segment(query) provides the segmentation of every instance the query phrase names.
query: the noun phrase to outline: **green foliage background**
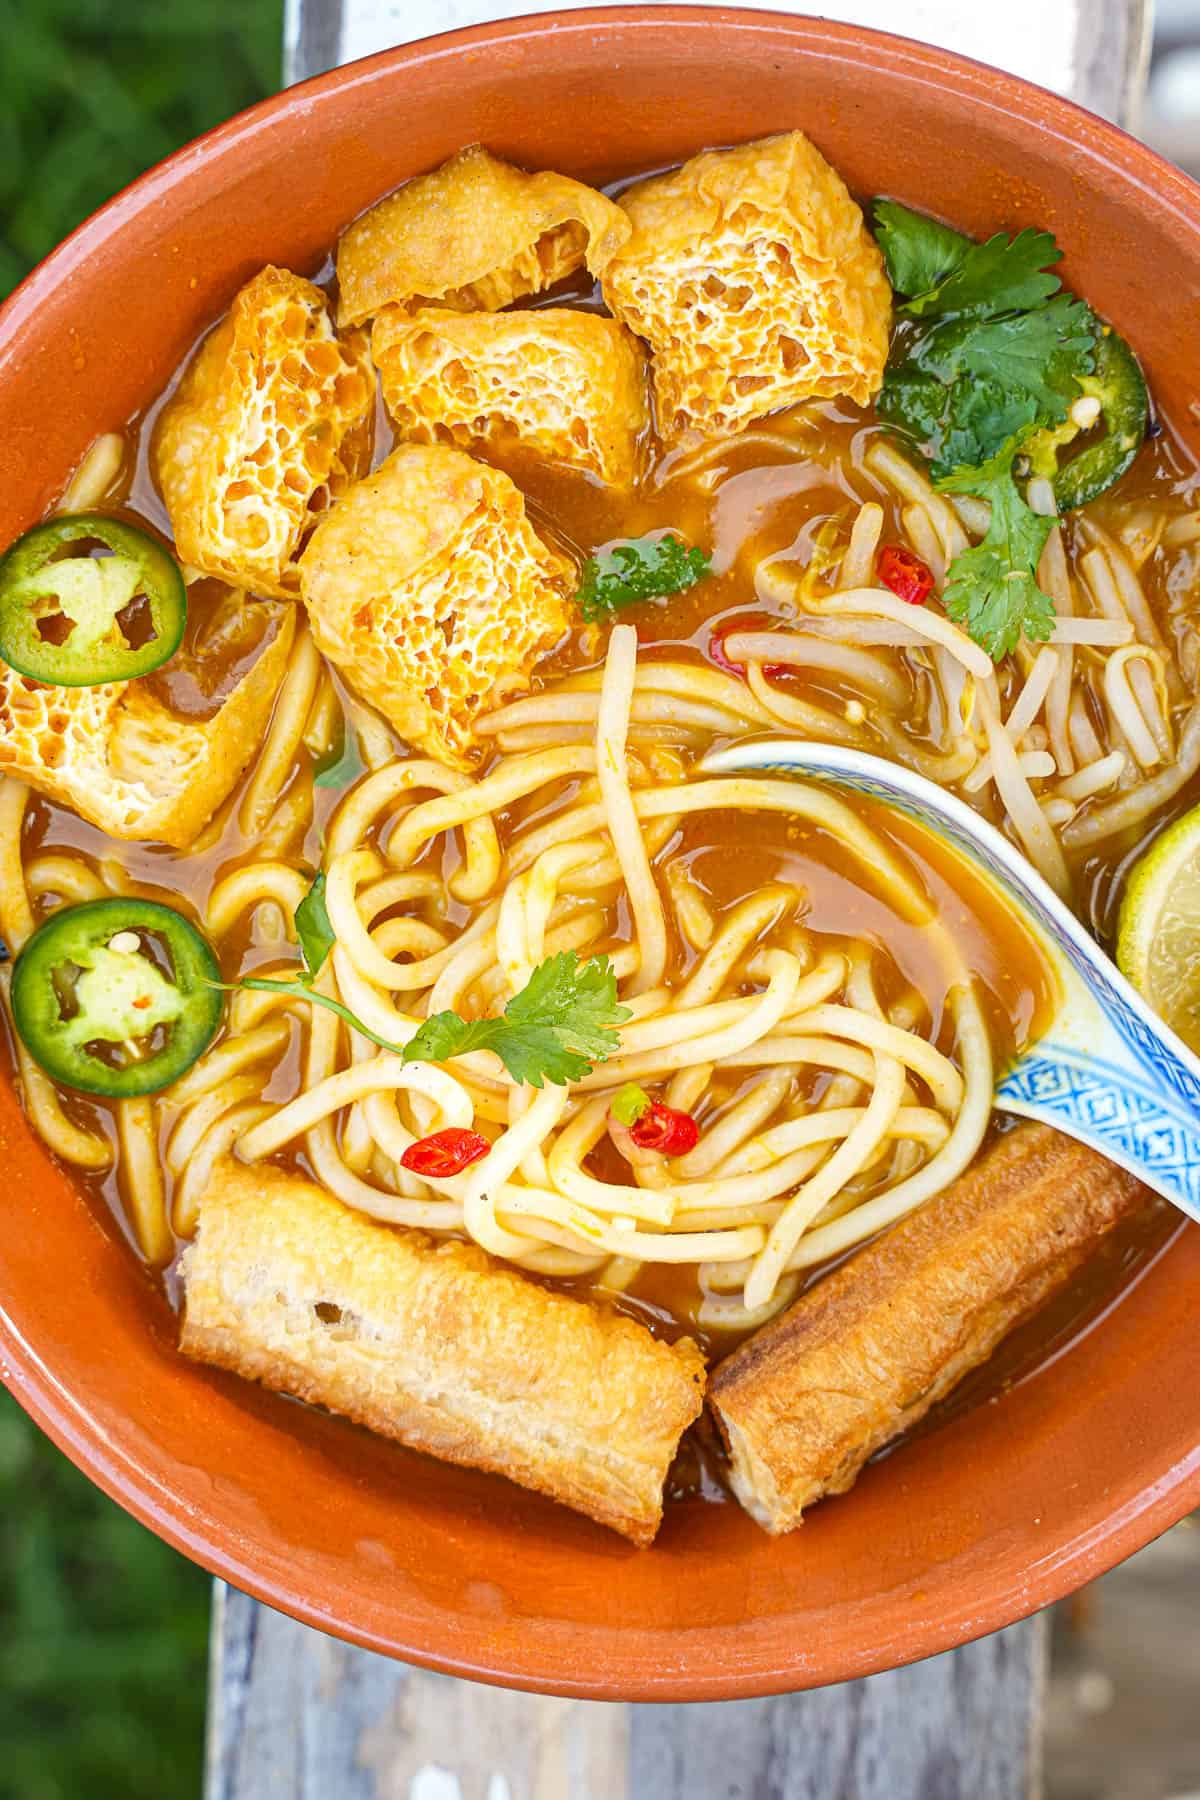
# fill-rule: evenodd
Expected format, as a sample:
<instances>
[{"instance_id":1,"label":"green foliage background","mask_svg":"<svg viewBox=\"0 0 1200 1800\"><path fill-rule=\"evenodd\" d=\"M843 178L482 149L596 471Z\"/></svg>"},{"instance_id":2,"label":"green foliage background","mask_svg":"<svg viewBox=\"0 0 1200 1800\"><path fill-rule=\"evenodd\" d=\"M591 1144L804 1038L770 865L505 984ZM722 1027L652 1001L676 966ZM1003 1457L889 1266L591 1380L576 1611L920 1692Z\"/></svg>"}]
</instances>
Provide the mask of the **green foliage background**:
<instances>
[{"instance_id":1,"label":"green foliage background","mask_svg":"<svg viewBox=\"0 0 1200 1800\"><path fill-rule=\"evenodd\" d=\"M49 248L134 177L190 139L279 86L283 0L101 0L0 0L0 294L6 293Z\"/></svg>"},{"instance_id":2,"label":"green foliage background","mask_svg":"<svg viewBox=\"0 0 1200 1800\"><path fill-rule=\"evenodd\" d=\"M193 1800L200 1792L209 1580L117 1509L66 1462L0 1388L0 1800ZM174 148L278 86L283 0L31 0L0 0L0 297L97 206Z\"/></svg>"}]
</instances>

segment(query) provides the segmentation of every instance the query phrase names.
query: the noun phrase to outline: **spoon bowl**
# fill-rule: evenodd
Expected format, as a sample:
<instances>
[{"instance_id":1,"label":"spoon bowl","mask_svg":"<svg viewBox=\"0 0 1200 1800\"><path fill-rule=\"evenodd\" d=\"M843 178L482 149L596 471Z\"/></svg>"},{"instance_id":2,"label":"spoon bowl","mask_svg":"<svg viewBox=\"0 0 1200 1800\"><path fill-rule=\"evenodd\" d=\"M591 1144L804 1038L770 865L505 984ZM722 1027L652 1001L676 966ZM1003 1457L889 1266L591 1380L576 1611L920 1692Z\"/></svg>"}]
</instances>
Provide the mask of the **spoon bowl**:
<instances>
[{"instance_id":1,"label":"spoon bowl","mask_svg":"<svg viewBox=\"0 0 1200 1800\"><path fill-rule=\"evenodd\" d=\"M772 735L733 744L708 754L700 767L706 775L768 774L828 783L896 808L952 846L1001 896L1038 945L1056 978L1056 1003L1042 1034L1012 1062L997 1083L994 1100L997 1109L1046 1122L1128 1170L1194 1220L1200 1220L1200 1061L1151 1010L1071 912L1013 844L965 804L921 775L868 753L796 737Z\"/></svg>"}]
</instances>

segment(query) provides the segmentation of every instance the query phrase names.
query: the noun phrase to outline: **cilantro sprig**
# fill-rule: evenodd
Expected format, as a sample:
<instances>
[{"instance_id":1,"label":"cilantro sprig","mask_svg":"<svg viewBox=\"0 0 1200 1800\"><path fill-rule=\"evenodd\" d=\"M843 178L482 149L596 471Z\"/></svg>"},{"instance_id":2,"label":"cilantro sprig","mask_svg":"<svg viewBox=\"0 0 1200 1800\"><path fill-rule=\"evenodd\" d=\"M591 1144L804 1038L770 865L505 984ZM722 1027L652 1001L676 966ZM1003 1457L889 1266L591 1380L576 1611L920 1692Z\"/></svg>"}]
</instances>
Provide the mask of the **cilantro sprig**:
<instances>
[{"instance_id":1,"label":"cilantro sprig","mask_svg":"<svg viewBox=\"0 0 1200 1800\"><path fill-rule=\"evenodd\" d=\"M879 402L879 413L918 441L939 477L962 465L983 465L1009 438L1024 439L1034 428L1060 423L1082 391L1079 383L1094 367L1097 322L1085 304L1062 293L1032 311L992 317L943 319L909 337L908 347L890 363Z\"/></svg>"},{"instance_id":2,"label":"cilantro sprig","mask_svg":"<svg viewBox=\"0 0 1200 1800\"><path fill-rule=\"evenodd\" d=\"M952 563L944 598L948 616L963 627L996 661L1013 651L1022 636L1032 641L1045 641L1051 634L1056 614L1052 600L1038 585L1036 569L1054 520L1031 511L1013 480L1014 440L1008 441L984 466L961 469L937 482L941 491L970 494L991 502L990 524L982 542L961 553Z\"/></svg>"},{"instance_id":3,"label":"cilantro sprig","mask_svg":"<svg viewBox=\"0 0 1200 1800\"><path fill-rule=\"evenodd\" d=\"M632 1015L617 1001L616 976L607 956L581 960L575 951L562 951L536 965L526 985L511 998L500 1017L466 1021L450 1010L429 1017L404 1049L405 1060L438 1062L479 1049L493 1050L516 1081L540 1088L545 1080L561 1085L580 1079L620 1048L616 1027Z\"/></svg>"},{"instance_id":4,"label":"cilantro sprig","mask_svg":"<svg viewBox=\"0 0 1200 1800\"><path fill-rule=\"evenodd\" d=\"M899 311L910 317L995 317L1004 312L1032 310L1058 292L1062 283L1048 271L1063 255L1050 233L1027 228L1010 238L1001 231L982 244L893 200L879 199L874 206L877 233L893 290L906 297Z\"/></svg>"},{"instance_id":5,"label":"cilantro sprig","mask_svg":"<svg viewBox=\"0 0 1200 1800\"><path fill-rule=\"evenodd\" d=\"M325 903L325 876L319 873L293 915L304 967L289 979L249 976L221 986L284 994L327 1009L381 1048L399 1055L407 1062L440 1062L481 1049L493 1050L515 1081L540 1088L545 1081L561 1086L580 1079L620 1048L618 1027L632 1015L618 1002L615 972L608 957L581 959L575 951L559 952L535 966L526 985L510 999L501 1016L467 1021L449 1009L429 1017L406 1044L394 1043L376 1032L341 1002L312 986L336 940Z\"/></svg>"},{"instance_id":6,"label":"cilantro sprig","mask_svg":"<svg viewBox=\"0 0 1200 1800\"><path fill-rule=\"evenodd\" d=\"M693 587L710 572L711 558L700 547L689 547L675 534L665 533L612 542L588 558L575 598L585 623L603 623L625 607L650 599L668 597Z\"/></svg>"},{"instance_id":7,"label":"cilantro sprig","mask_svg":"<svg viewBox=\"0 0 1200 1800\"><path fill-rule=\"evenodd\" d=\"M948 614L997 660L1012 651L1023 636L1042 642L1053 628L1054 604L1037 585L1036 568L1052 522L1031 510L1021 492L1023 450L1038 432L1061 425L1094 369L1102 326L1086 304L1063 290L1053 267L1062 255L1050 233L1028 229L978 243L893 201L879 200L874 207L878 236L893 287L900 299L899 322L878 406L880 414L919 447L942 491L976 496L991 505L991 523L983 542L962 553L950 567L945 599Z\"/></svg>"}]
</instances>

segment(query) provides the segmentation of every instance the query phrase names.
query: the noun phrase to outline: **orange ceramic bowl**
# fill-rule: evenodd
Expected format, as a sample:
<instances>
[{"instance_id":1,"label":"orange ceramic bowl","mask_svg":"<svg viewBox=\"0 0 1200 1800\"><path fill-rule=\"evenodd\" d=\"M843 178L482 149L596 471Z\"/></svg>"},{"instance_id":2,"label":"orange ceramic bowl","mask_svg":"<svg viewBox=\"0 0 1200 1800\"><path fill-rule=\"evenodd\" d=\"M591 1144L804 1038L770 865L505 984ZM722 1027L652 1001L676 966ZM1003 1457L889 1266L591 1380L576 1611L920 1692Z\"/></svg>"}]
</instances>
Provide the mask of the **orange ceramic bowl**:
<instances>
[{"instance_id":1,"label":"orange ceramic bowl","mask_svg":"<svg viewBox=\"0 0 1200 1800\"><path fill-rule=\"evenodd\" d=\"M687 1503L671 1508L656 1548L639 1553L586 1522L490 1477L446 1468L177 1356L173 1319L107 1219L96 1215L31 1137L10 1088L0 1088L4 1213L0 1250L0 1374L29 1411L92 1478L156 1532L221 1576L311 1624L405 1659L504 1684L603 1698L714 1699L793 1689L855 1677L940 1651L1030 1613L1130 1554L1200 1501L1200 1230L1183 1227L1100 1324L1024 1383L902 1447L788 1538L772 1541L734 1507ZM1033 224L1049 227L1066 249L1065 279L1133 338L1161 407L1196 444L1194 352L1200 306L1200 189L1129 137L1048 93L933 49L843 26L747 11L617 8L469 30L379 56L279 95L178 154L111 203L50 257L0 311L0 543L37 520L93 437L144 408L199 331L266 260L312 272L345 222L383 192L474 139L531 168L554 167L591 181L679 160L698 148L801 126L861 195L885 190L976 233Z\"/></svg>"}]
</instances>

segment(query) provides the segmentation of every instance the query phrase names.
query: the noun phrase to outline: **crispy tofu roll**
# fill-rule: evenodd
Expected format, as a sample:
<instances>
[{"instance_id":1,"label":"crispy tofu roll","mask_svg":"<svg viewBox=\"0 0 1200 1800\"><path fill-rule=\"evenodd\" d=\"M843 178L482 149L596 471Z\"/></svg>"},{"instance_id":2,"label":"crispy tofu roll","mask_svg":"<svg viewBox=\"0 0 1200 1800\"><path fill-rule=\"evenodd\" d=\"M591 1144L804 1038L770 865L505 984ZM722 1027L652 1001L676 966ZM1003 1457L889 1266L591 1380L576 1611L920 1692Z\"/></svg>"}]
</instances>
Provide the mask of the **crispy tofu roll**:
<instances>
[{"instance_id":1,"label":"crispy tofu roll","mask_svg":"<svg viewBox=\"0 0 1200 1800\"><path fill-rule=\"evenodd\" d=\"M448 447L405 446L395 451L372 476L356 484L319 525L301 559L301 589L318 647L407 740L450 766L469 768L477 753L473 720L504 697L527 686L535 662L558 642L567 626L566 600L576 584L573 564L542 541L527 519L522 495L507 475Z\"/></svg>"},{"instance_id":2,"label":"crispy tofu roll","mask_svg":"<svg viewBox=\"0 0 1200 1800\"><path fill-rule=\"evenodd\" d=\"M412 307L433 303L457 310L499 310L521 296L542 291L585 265L597 277L630 232L624 211L590 186L549 171L531 175L491 155L477 143L462 150L435 171L410 180L351 224L340 241L337 258L341 323L358 325L392 303Z\"/></svg>"},{"instance_id":3,"label":"crispy tofu roll","mask_svg":"<svg viewBox=\"0 0 1200 1800\"><path fill-rule=\"evenodd\" d=\"M848 1491L872 1453L916 1422L1078 1269L1105 1234L1144 1203L1148 1193L1134 1177L1049 1127L1023 1124L1007 1134L946 1191L837 1269L721 1364L711 1382L710 1401L730 1451L732 1484L744 1507L773 1534L799 1525L803 1509L825 1495Z\"/></svg>"},{"instance_id":4,"label":"crispy tofu roll","mask_svg":"<svg viewBox=\"0 0 1200 1800\"><path fill-rule=\"evenodd\" d=\"M809 398L843 395L865 404L881 387L888 349L892 297L880 253L842 180L801 132L792 132L732 149L700 153L676 172L647 180L622 196L634 233L604 270L604 292L611 311L651 344L659 429L667 443L738 432L757 417Z\"/></svg>"},{"instance_id":5,"label":"crispy tofu roll","mask_svg":"<svg viewBox=\"0 0 1200 1800\"><path fill-rule=\"evenodd\" d=\"M183 1258L186 1306L181 1345L184 1352L320 1405L438 1458L498 1473L570 1506L643 1546L652 1542L661 1520L664 1480L680 1436L701 1410L705 1367L698 1347L688 1338L668 1347L631 1319L549 1290L491 1262L479 1249L380 1226L351 1211L311 1182L269 1166L253 1169L220 1163L201 1203L197 1238Z\"/></svg>"},{"instance_id":6,"label":"crispy tofu roll","mask_svg":"<svg viewBox=\"0 0 1200 1800\"><path fill-rule=\"evenodd\" d=\"M405 439L487 449L513 438L542 457L588 472L612 487L629 488L637 477L640 444L649 426L645 356L639 341L618 322L591 313L547 308L506 314L457 312L428 306L411 313L392 306L375 318L371 343L387 406L399 435Z\"/></svg>"},{"instance_id":7,"label":"crispy tofu roll","mask_svg":"<svg viewBox=\"0 0 1200 1800\"><path fill-rule=\"evenodd\" d=\"M337 337L322 290L287 270L267 266L237 296L227 318L204 340L161 418L153 444L153 464L181 558L206 573L261 594L296 597L294 557L317 514L369 467L375 384L363 332Z\"/></svg>"},{"instance_id":8,"label":"crispy tofu roll","mask_svg":"<svg viewBox=\"0 0 1200 1800\"><path fill-rule=\"evenodd\" d=\"M240 610L246 631L264 647L215 713L207 718L178 714L160 699L152 677L85 687L45 687L0 664L0 773L7 773L68 806L116 839L157 841L182 850L188 848L235 785L263 741L287 665L296 623L295 608L272 601L245 603L235 596L228 610Z\"/></svg>"}]
</instances>

